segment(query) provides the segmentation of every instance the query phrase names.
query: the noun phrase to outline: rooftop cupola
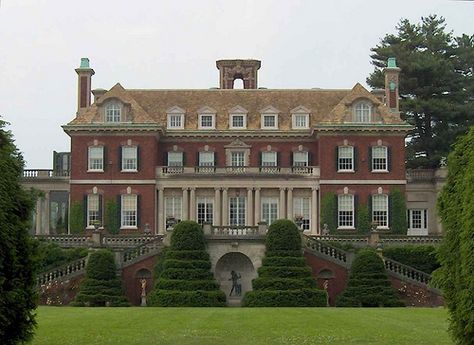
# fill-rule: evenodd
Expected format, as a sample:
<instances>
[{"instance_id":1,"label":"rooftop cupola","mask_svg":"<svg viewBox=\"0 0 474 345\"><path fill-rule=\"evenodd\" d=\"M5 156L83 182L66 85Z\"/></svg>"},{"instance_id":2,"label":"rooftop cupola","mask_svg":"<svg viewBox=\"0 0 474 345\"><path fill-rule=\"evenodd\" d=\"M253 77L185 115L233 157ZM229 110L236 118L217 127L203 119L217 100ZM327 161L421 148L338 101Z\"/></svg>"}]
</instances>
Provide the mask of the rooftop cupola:
<instances>
[{"instance_id":1,"label":"rooftop cupola","mask_svg":"<svg viewBox=\"0 0 474 345\"><path fill-rule=\"evenodd\" d=\"M258 86L257 81L257 77L258 71L261 66L261 61L252 59L231 59L227 60L220 60L216 61L216 65L219 70L220 74L220 89L234 89L234 81L237 79L241 79L243 81L243 85L244 89L257 89Z\"/></svg>"},{"instance_id":2,"label":"rooftop cupola","mask_svg":"<svg viewBox=\"0 0 474 345\"><path fill-rule=\"evenodd\" d=\"M77 114L83 111L90 106L91 102L91 77L95 74L94 70L90 67L88 58L81 58L80 68L74 69L78 75L78 99Z\"/></svg>"},{"instance_id":3,"label":"rooftop cupola","mask_svg":"<svg viewBox=\"0 0 474 345\"><path fill-rule=\"evenodd\" d=\"M399 75L401 70L396 64L396 60L394 57L390 57L387 62L387 66L384 70L385 78L385 89L386 105L390 108L390 112L399 113Z\"/></svg>"}]
</instances>

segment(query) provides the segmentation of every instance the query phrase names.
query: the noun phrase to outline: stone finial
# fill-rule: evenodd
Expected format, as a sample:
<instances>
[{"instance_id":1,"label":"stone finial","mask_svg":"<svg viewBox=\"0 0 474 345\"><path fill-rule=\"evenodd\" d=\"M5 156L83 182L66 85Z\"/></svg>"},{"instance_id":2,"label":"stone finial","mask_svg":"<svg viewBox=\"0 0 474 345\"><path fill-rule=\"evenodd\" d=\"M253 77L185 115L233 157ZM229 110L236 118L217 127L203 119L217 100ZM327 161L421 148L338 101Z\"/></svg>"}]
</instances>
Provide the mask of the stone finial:
<instances>
[{"instance_id":1,"label":"stone finial","mask_svg":"<svg viewBox=\"0 0 474 345\"><path fill-rule=\"evenodd\" d=\"M82 69L83 68L90 68L89 59L90 58L81 58L80 68Z\"/></svg>"}]
</instances>

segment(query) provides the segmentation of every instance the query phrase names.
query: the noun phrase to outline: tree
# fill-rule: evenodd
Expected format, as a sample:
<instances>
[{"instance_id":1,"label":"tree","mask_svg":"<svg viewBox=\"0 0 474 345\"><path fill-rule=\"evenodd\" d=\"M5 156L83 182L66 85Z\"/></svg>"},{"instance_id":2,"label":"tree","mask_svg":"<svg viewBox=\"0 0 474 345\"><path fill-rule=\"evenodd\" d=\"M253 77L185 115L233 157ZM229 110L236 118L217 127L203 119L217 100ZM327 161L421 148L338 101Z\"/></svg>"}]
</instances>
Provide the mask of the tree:
<instances>
[{"instance_id":1,"label":"tree","mask_svg":"<svg viewBox=\"0 0 474 345\"><path fill-rule=\"evenodd\" d=\"M349 280L346 289L338 298L336 302L336 306L341 307L397 307L404 306L402 302L397 298L396 292L392 287L387 275L383 261L373 249L362 249L357 254L352 265Z\"/></svg>"},{"instance_id":2,"label":"tree","mask_svg":"<svg viewBox=\"0 0 474 345\"><path fill-rule=\"evenodd\" d=\"M398 65L401 69L399 89L400 98L400 108L406 119L415 128L408 134L407 151L407 166L411 168L422 167L432 168L438 167L442 158L447 156L456 137L466 132L470 125L474 124L474 36L453 37L452 32L447 32L444 18L433 15L422 19L420 24L412 24L406 19L401 20L396 29L398 33L386 35L377 46L371 49L373 53L371 57L375 70L366 81L373 88L384 88L383 70L389 57L396 57Z\"/></svg>"},{"instance_id":3,"label":"tree","mask_svg":"<svg viewBox=\"0 0 474 345\"><path fill-rule=\"evenodd\" d=\"M284 219L275 221L270 225L268 233L266 237L266 255L258 272L260 276L252 281L253 291L246 292L243 302L243 306L254 307L307 307L326 306L327 302L327 296L326 292L316 288L316 282L312 276L311 269L306 264L302 251L301 237L298 228L294 222Z\"/></svg>"},{"instance_id":4,"label":"tree","mask_svg":"<svg viewBox=\"0 0 474 345\"><path fill-rule=\"evenodd\" d=\"M10 131L5 130L6 123L0 119L0 222L1 226L0 233L0 338L5 345L11 345L25 342L32 338L35 325L34 313L36 296L35 281L35 247L28 233L29 222L34 203L35 193L29 193L22 189L20 181L24 164L23 158L14 144L13 137Z\"/></svg>"},{"instance_id":5,"label":"tree","mask_svg":"<svg viewBox=\"0 0 474 345\"><path fill-rule=\"evenodd\" d=\"M445 237L438 251L438 258L442 266L435 272L437 283L442 289L445 301L450 313L450 332L460 345L471 345L474 337L474 206L474 126L466 136L461 137L455 145L453 151L448 158L448 178L438 200L438 206L439 212L445 232Z\"/></svg>"},{"instance_id":6,"label":"tree","mask_svg":"<svg viewBox=\"0 0 474 345\"><path fill-rule=\"evenodd\" d=\"M193 221L184 221L177 224L174 228L171 236L170 247L166 249L162 260L159 260L155 269L155 277L157 280L154 291L150 295L149 300L149 304L153 306L174 307L217 307L224 306L226 301L225 293L219 289L219 285L213 277L209 255L206 250L206 244L203 231L200 225Z\"/></svg>"},{"instance_id":7,"label":"tree","mask_svg":"<svg viewBox=\"0 0 474 345\"><path fill-rule=\"evenodd\" d=\"M113 307L120 306L128 306L129 304L123 293L121 281L116 277L116 267L113 254L110 250L102 249L91 254L87 262L86 271L86 276L81 284L80 289L72 305L77 306L85 306L98 307L109 306Z\"/></svg>"}]
</instances>

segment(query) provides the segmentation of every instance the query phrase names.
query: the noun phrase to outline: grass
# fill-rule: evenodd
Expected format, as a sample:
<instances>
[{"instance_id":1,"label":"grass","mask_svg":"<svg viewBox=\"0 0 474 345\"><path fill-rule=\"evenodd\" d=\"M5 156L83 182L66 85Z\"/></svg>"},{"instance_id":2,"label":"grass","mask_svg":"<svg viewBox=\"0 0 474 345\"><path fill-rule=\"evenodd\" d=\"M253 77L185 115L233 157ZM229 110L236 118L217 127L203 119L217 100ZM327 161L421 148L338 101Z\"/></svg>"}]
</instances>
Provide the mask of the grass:
<instances>
[{"instance_id":1,"label":"grass","mask_svg":"<svg viewBox=\"0 0 474 345\"><path fill-rule=\"evenodd\" d=\"M84 308L62 307L38 307L38 328L32 345L93 345L98 344L123 345L151 345L162 344L179 345L202 344L248 345L265 344L273 345L342 344L386 344L395 345L399 344L434 345L452 344L447 333L447 311L441 308L434 309L420 308L355 309L345 308Z\"/></svg>"}]
</instances>

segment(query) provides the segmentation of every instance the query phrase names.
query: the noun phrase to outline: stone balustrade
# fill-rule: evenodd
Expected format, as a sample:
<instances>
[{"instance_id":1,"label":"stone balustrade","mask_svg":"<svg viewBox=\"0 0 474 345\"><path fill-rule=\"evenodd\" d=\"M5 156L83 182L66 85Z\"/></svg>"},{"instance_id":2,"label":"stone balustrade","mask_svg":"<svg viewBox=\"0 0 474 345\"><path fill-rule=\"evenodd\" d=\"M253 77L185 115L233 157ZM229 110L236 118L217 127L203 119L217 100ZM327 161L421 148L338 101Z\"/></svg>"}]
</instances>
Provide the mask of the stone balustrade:
<instances>
[{"instance_id":1,"label":"stone balustrade","mask_svg":"<svg viewBox=\"0 0 474 345\"><path fill-rule=\"evenodd\" d=\"M444 238L441 236L415 236L393 235L380 235L380 241L383 245L398 244L410 244L431 245L440 244Z\"/></svg>"},{"instance_id":2,"label":"stone balustrade","mask_svg":"<svg viewBox=\"0 0 474 345\"><path fill-rule=\"evenodd\" d=\"M121 261L120 265L125 266L132 263L141 258L145 256L154 254L161 250L163 246L163 237L159 236L161 237L157 237L151 241L145 243L135 247L127 250L121 253Z\"/></svg>"},{"instance_id":3,"label":"stone balustrade","mask_svg":"<svg viewBox=\"0 0 474 345\"><path fill-rule=\"evenodd\" d=\"M36 235L35 238L41 241L45 241L52 242L57 244L61 247L66 248L87 247L91 246L91 237L84 235Z\"/></svg>"},{"instance_id":4,"label":"stone balustrade","mask_svg":"<svg viewBox=\"0 0 474 345\"><path fill-rule=\"evenodd\" d=\"M222 226L214 226L209 223L203 223L203 230L206 237L210 238L214 237L223 238L236 238L241 237L245 238L252 237L265 237L268 227L265 222L261 222L258 226L236 226L232 225Z\"/></svg>"},{"instance_id":5,"label":"stone balustrade","mask_svg":"<svg viewBox=\"0 0 474 345\"><path fill-rule=\"evenodd\" d=\"M31 179L50 178L56 178L60 177L62 178L69 177L69 171L55 171L51 169L27 169L23 170L23 178Z\"/></svg>"},{"instance_id":6,"label":"stone balustrade","mask_svg":"<svg viewBox=\"0 0 474 345\"><path fill-rule=\"evenodd\" d=\"M352 258L349 253L341 249L332 246L326 243L309 236L303 235L303 248L317 255L322 255L327 258L340 264L345 267L350 267L352 260Z\"/></svg>"},{"instance_id":7,"label":"stone balustrade","mask_svg":"<svg viewBox=\"0 0 474 345\"><path fill-rule=\"evenodd\" d=\"M36 235L35 238L41 241L49 241L58 244L61 248L96 247L121 248L132 248L145 243L158 239L162 239L163 235L104 235L100 232L94 232L90 235Z\"/></svg>"},{"instance_id":8,"label":"stone balustrade","mask_svg":"<svg viewBox=\"0 0 474 345\"><path fill-rule=\"evenodd\" d=\"M39 274L37 278L37 284L40 286L54 281L63 280L71 277L85 272L86 263L88 258L82 258L45 272Z\"/></svg>"},{"instance_id":9,"label":"stone balustrade","mask_svg":"<svg viewBox=\"0 0 474 345\"><path fill-rule=\"evenodd\" d=\"M386 270L390 273L393 273L398 276L402 278L417 282L418 283L427 285L431 279L431 275L424 272L418 270L410 266L408 266L394 260L385 257L383 258Z\"/></svg>"},{"instance_id":10,"label":"stone balustrade","mask_svg":"<svg viewBox=\"0 0 474 345\"><path fill-rule=\"evenodd\" d=\"M102 242L103 246L117 248L130 248L138 246L145 243L153 241L157 239L162 239L163 235L149 235L135 236L113 235L107 235L102 238Z\"/></svg>"},{"instance_id":11,"label":"stone balustrade","mask_svg":"<svg viewBox=\"0 0 474 345\"><path fill-rule=\"evenodd\" d=\"M316 177L320 177L320 170L318 166L295 166L291 167L269 166L259 166L255 167L245 166L229 166L225 167L205 166L186 167L180 166L162 166L157 168L157 177L170 177L178 175L190 175L188 174L197 175L295 175Z\"/></svg>"}]
</instances>

